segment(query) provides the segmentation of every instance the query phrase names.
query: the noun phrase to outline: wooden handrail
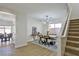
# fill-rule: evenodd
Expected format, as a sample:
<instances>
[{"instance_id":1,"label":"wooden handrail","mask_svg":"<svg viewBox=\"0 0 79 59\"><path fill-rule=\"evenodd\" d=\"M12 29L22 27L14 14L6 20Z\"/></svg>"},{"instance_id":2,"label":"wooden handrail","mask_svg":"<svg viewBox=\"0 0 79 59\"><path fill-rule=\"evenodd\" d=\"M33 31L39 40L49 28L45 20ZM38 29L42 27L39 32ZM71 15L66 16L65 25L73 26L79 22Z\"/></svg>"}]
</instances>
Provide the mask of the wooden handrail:
<instances>
[{"instance_id":1,"label":"wooden handrail","mask_svg":"<svg viewBox=\"0 0 79 59\"><path fill-rule=\"evenodd\" d=\"M64 27L62 34L63 36L66 28L67 22L69 20L66 20Z\"/></svg>"},{"instance_id":2,"label":"wooden handrail","mask_svg":"<svg viewBox=\"0 0 79 59\"><path fill-rule=\"evenodd\" d=\"M70 18L71 11L69 11L67 17L65 24L63 29L62 36L66 36L67 34L69 22L69 18Z\"/></svg>"}]
</instances>

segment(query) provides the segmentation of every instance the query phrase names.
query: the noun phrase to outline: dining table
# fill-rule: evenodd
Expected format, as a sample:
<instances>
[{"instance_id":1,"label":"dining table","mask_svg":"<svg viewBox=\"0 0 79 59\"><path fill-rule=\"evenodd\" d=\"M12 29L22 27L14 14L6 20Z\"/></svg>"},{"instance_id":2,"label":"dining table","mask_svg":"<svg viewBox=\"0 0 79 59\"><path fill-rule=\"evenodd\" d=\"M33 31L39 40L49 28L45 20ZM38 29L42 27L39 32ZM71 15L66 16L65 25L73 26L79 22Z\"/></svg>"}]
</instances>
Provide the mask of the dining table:
<instances>
[{"instance_id":1,"label":"dining table","mask_svg":"<svg viewBox=\"0 0 79 59\"><path fill-rule=\"evenodd\" d=\"M39 35L40 39L39 42L42 41L42 37L44 39L46 44L48 43L48 40L56 40L56 35Z\"/></svg>"}]
</instances>

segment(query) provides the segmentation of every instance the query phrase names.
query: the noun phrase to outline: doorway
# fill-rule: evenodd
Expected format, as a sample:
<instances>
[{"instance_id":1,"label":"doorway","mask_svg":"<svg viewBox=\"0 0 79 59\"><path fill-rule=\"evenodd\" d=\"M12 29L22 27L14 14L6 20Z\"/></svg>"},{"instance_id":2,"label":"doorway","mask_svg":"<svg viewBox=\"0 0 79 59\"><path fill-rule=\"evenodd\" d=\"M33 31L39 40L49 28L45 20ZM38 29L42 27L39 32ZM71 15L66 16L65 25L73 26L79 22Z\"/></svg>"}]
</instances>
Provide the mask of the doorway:
<instances>
[{"instance_id":1,"label":"doorway","mask_svg":"<svg viewBox=\"0 0 79 59\"><path fill-rule=\"evenodd\" d=\"M3 42L7 42L7 41L11 42L13 39L12 26L0 26L0 42L2 43Z\"/></svg>"},{"instance_id":2,"label":"doorway","mask_svg":"<svg viewBox=\"0 0 79 59\"><path fill-rule=\"evenodd\" d=\"M0 46L4 45L5 43L10 44L11 43L15 43L15 40L14 42L16 34L15 25L15 15L14 14L1 11L0 12Z\"/></svg>"}]
</instances>

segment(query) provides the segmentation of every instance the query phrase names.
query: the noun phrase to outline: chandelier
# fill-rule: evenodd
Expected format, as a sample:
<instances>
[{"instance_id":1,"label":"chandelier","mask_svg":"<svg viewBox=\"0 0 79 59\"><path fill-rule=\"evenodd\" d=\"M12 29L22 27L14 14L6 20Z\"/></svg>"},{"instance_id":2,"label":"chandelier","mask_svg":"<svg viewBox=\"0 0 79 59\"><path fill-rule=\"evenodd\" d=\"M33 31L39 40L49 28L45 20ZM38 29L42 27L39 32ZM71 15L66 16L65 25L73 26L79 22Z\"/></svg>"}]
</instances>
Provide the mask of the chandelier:
<instances>
[{"instance_id":1,"label":"chandelier","mask_svg":"<svg viewBox=\"0 0 79 59\"><path fill-rule=\"evenodd\" d=\"M46 24L51 22L52 21L52 17L47 15L46 15L43 21L43 23L45 23Z\"/></svg>"}]
</instances>

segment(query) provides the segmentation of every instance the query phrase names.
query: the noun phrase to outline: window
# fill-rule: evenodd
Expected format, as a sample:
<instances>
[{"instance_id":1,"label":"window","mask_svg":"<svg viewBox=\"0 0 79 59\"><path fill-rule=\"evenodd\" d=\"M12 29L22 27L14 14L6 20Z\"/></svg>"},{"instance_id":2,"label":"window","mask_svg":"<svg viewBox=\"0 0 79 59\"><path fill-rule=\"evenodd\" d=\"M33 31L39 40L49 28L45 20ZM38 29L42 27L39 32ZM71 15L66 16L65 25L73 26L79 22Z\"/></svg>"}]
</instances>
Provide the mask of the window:
<instances>
[{"instance_id":1,"label":"window","mask_svg":"<svg viewBox=\"0 0 79 59\"><path fill-rule=\"evenodd\" d=\"M4 34L4 29L0 29L0 33Z\"/></svg>"},{"instance_id":2,"label":"window","mask_svg":"<svg viewBox=\"0 0 79 59\"><path fill-rule=\"evenodd\" d=\"M58 24L49 24L49 28L61 28L61 23L56 23Z\"/></svg>"},{"instance_id":3,"label":"window","mask_svg":"<svg viewBox=\"0 0 79 59\"><path fill-rule=\"evenodd\" d=\"M54 24L49 24L49 28L54 28Z\"/></svg>"},{"instance_id":4,"label":"window","mask_svg":"<svg viewBox=\"0 0 79 59\"><path fill-rule=\"evenodd\" d=\"M61 23L57 23L59 24L55 24L55 28L61 28Z\"/></svg>"},{"instance_id":5,"label":"window","mask_svg":"<svg viewBox=\"0 0 79 59\"><path fill-rule=\"evenodd\" d=\"M11 34L11 26L0 26L0 33L4 34L5 33L9 34L10 32Z\"/></svg>"},{"instance_id":6,"label":"window","mask_svg":"<svg viewBox=\"0 0 79 59\"><path fill-rule=\"evenodd\" d=\"M0 26L0 29L4 29L4 26Z\"/></svg>"},{"instance_id":7,"label":"window","mask_svg":"<svg viewBox=\"0 0 79 59\"><path fill-rule=\"evenodd\" d=\"M11 26L5 26L5 31L7 34L11 33Z\"/></svg>"},{"instance_id":8,"label":"window","mask_svg":"<svg viewBox=\"0 0 79 59\"><path fill-rule=\"evenodd\" d=\"M58 34L60 30L62 24L61 23L57 23L55 24L49 24L48 29L49 33L52 34Z\"/></svg>"}]
</instances>

